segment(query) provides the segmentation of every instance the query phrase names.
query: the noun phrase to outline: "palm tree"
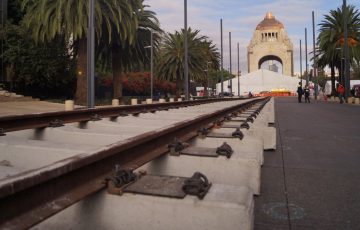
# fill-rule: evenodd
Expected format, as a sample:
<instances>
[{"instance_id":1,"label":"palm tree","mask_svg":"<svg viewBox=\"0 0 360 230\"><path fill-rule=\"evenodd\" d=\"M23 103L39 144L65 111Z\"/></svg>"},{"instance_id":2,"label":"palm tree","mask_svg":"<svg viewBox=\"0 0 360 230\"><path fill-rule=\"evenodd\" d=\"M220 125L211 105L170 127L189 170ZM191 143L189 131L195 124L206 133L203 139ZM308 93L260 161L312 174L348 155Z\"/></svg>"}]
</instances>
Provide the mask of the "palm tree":
<instances>
[{"instance_id":1,"label":"palm tree","mask_svg":"<svg viewBox=\"0 0 360 230\"><path fill-rule=\"evenodd\" d=\"M137 67L146 65L150 59L150 51L145 48L150 45L150 37L151 29L154 33L154 51L156 51L160 40L160 34L163 32L160 28L159 22L154 12L146 9L149 5L143 5L143 0L141 0L139 5L133 7L138 23L138 27L136 28L135 35L133 40L125 39L120 39L117 34L113 34L112 42L110 46L103 46L99 55L103 61L102 65L112 65L113 77L113 84L114 98L122 98L122 80L125 72L132 70Z\"/></svg>"},{"instance_id":2,"label":"palm tree","mask_svg":"<svg viewBox=\"0 0 360 230\"><path fill-rule=\"evenodd\" d=\"M168 33L165 38L163 44L161 45L159 59L157 62L157 74L159 78L165 79L171 81L176 81L178 89L177 95L181 93L183 85L182 83L184 78L183 74L184 72L184 29L180 32L176 31L174 34ZM204 70L208 61L214 62L212 66L218 66L218 55L215 51L215 47L211 43L207 41L208 37L199 35L199 30L193 31L190 27L187 32L188 36L188 61L189 79L198 80L204 78Z\"/></svg>"},{"instance_id":3,"label":"palm tree","mask_svg":"<svg viewBox=\"0 0 360 230\"><path fill-rule=\"evenodd\" d=\"M39 42L47 40L52 40L56 35L60 34L64 35L65 39L69 42L73 41L76 46L75 53L77 56L77 86L75 99L78 104L86 104L87 98L87 72L86 70L87 44L86 34L88 25L88 1L84 0L64 0L60 1L56 0L24 0L22 6L27 12L24 18L25 25L31 30L32 37ZM95 2L95 32L97 40L106 34L108 38L112 38L112 34L118 34L119 38L133 41L137 25L137 19L133 11L133 6L140 3L138 0L99 0ZM112 41L109 39L108 42Z\"/></svg>"},{"instance_id":4,"label":"palm tree","mask_svg":"<svg viewBox=\"0 0 360 230\"><path fill-rule=\"evenodd\" d=\"M330 11L329 15L325 15L324 20L320 24L320 31L319 35L317 39L317 44L319 48L317 53L318 59L318 65L323 68L327 66L331 67L332 95L335 94L335 68L341 69L341 61L342 55L341 48L344 43L344 24L343 9L339 7L335 10ZM352 63L354 59L359 57L359 53L360 21L360 13L355 7L350 5L346 7L346 13L348 34L348 38L350 62Z\"/></svg>"}]
</instances>

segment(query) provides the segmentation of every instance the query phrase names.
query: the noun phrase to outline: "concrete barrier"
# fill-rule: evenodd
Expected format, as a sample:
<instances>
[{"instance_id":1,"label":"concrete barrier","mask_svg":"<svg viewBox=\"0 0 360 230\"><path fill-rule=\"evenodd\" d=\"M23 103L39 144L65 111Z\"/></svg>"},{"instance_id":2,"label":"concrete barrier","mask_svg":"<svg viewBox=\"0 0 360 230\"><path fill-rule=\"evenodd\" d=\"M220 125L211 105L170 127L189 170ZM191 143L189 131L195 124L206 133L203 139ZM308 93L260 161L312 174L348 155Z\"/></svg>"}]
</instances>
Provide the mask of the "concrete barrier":
<instances>
[{"instance_id":1,"label":"concrete barrier","mask_svg":"<svg viewBox=\"0 0 360 230\"><path fill-rule=\"evenodd\" d=\"M354 97L348 97L347 100L348 105L349 104L353 104L354 102Z\"/></svg>"},{"instance_id":2,"label":"concrete barrier","mask_svg":"<svg viewBox=\"0 0 360 230\"><path fill-rule=\"evenodd\" d=\"M174 98L170 98L169 101L170 102L174 102L176 100Z\"/></svg>"},{"instance_id":3,"label":"concrete barrier","mask_svg":"<svg viewBox=\"0 0 360 230\"><path fill-rule=\"evenodd\" d=\"M138 99L134 98L136 99L132 98L134 99L131 99L131 105L137 105L138 103Z\"/></svg>"},{"instance_id":4,"label":"concrete barrier","mask_svg":"<svg viewBox=\"0 0 360 230\"><path fill-rule=\"evenodd\" d=\"M112 102L112 106L119 106L119 99L113 99Z\"/></svg>"},{"instance_id":5,"label":"concrete barrier","mask_svg":"<svg viewBox=\"0 0 360 230\"><path fill-rule=\"evenodd\" d=\"M146 104L152 104L153 102L153 100L151 99L146 99Z\"/></svg>"},{"instance_id":6,"label":"concrete barrier","mask_svg":"<svg viewBox=\"0 0 360 230\"><path fill-rule=\"evenodd\" d=\"M197 230L201 229L216 230L231 230L235 229L248 230L253 229L253 213L254 203L251 191L246 187L233 186L217 184L213 184L208 193L203 200L199 200L196 196L191 196L187 195L184 199L180 199L154 196L137 194L126 193L121 196L107 194L106 191L99 192L73 205L52 217L35 226L35 229L108 229L139 230L185 230Z\"/></svg>"},{"instance_id":7,"label":"concrete barrier","mask_svg":"<svg viewBox=\"0 0 360 230\"><path fill-rule=\"evenodd\" d=\"M354 103L355 104L359 105L360 103L360 98L355 98Z\"/></svg>"},{"instance_id":8,"label":"concrete barrier","mask_svg":"<svg viewBox=\"0 0 360 230\"><path fill-rule=\"evenodd\" d=\"M72 100L66 100L65 103L65 111L70 111L74 110L74 101Z\"/></svg>"},{"instance_id":9,"label":"concrete barrier","mask_svg":"<svg viewBox=\"0 0 360 230\"><path fill-rule=\"evenodd\" d=\"M167 101L165 99L161 98L159 99L159 103L165 103Z\"/></svg>"},{"instance_id":10,"label":"concrete barrier","mask_svg":"<svg viewBox=\"0 0 360 230\"><path fill-rule=\"evenodd\" d=\"M182 98L178 98L177 101L180 102L182 101Z\"/></svg>"}]
</instances>

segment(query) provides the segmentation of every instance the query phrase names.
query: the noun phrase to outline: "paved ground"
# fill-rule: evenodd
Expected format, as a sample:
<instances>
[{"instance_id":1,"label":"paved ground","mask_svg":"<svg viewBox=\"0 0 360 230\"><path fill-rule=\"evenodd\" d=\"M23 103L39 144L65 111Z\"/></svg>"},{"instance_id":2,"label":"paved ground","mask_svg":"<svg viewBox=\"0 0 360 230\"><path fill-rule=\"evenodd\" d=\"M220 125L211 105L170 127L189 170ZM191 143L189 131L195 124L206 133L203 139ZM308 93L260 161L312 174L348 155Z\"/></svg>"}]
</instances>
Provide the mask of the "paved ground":
<instances>
[{"instance_id":1,"label":"paved ground","mask_svg":"<svg viewBox=\"0 0 360 230\"><path fill-rule=\"evenodd\" d=\"M278 230L287 229L314 229L318 230L345 229L360 229L360 106L333 103L329 102L317 102L309 104L297 103L297 98L276 98L275 103L277 133L277 150L272 152L265 152L265 162L262 170L261 195L255 200L255 230L274 229Z\"/></svg>"},{"instance_id":2,"label":"paved ground","mask_svg":"<svg viewBox=\"0 0 360 230\"><path fill-rule=\"evenodd\" d=\"M64 104L48 102L46 101L38 101L34 100L32 101L20 101L4 102L0 102L0 117L4 116L15 115L29 114L40 113L50 112L63 111L65 110L65 106ZM75 108L80 108L82 107L76 105Z\"/></svg>"}]
</instances>

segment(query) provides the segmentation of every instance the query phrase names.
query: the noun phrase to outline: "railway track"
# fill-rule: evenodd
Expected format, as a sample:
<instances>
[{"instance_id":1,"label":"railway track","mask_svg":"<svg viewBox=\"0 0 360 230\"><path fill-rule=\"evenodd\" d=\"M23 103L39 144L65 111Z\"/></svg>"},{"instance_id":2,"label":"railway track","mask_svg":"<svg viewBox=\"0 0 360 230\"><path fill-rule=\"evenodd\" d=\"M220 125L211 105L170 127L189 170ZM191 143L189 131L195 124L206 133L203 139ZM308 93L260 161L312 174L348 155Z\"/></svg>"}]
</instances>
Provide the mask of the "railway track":
<instances>
[{"instance_id":1,"label":"railway track","mask_svg":"<svg viewBox=\"0 0 360 230\"><path fill-rule=\"evenodd\" d=\"M208 100L107 108L4 117L0 118L0 128L2 128L0 161L2 162L0 180L0 228L13 229L22 229L31 227L85 198L105 188L104 178L113 173L115 165L119 165L124 172L142 169L152 174L169 175L174 173L147 163L169 152L169 143L175 146L170 152L179 152L175 147L184 142L190 141L190 153L208 151L210 145L214 148L226 139L234 150L242 138L257 148L261 147L261 155L247 157L262 165L262 150L274 148L273 140L265 137L267 132L274 133L267 125L273 122L272 114L261 117L261 112L269 99L256 98L243 100ZM178 176L186 177L182 175L183 168L175 165L191 165L192 160L181 157L184 161L178 164L170 163ZM247 183L251 194L259 194L259 178ZM209 137L213 141L202 141L195 136ZM248 177L259 177L259 170L254 174ZM216 176L211 175L208 179L217 181ZM215 170L204 169L208 174ZM225 184L233 183L230 178ZM248 166L244 165L244 175ZM249 147L248 153L254 151ZM248 171L256 168L251 166ZM241 147L246 148L245 144Z\"/></svg>"}]
</instances>

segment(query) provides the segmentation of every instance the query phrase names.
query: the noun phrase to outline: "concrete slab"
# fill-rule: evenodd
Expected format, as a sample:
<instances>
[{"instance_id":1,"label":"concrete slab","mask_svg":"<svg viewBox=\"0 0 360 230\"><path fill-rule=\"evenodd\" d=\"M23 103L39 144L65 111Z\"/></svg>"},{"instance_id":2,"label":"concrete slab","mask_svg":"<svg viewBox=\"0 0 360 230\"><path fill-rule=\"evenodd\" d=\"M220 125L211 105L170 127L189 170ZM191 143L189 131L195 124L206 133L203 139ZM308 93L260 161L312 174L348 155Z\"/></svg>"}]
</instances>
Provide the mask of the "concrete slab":
<instances>
[{"instance_id":1,"label":"concrete slab","mask_svg":"<svg viewBox=\"0 0 360 230\"><path fill-rule=\"evenodd\" d=\"M132 137L133 135L126 134L114 135L106 134L88 133L79 131L80 129L69 130L69 128L61 127L57 128L48 128L41 130L26 130L11 132L11 135L15 135L24 139L33 140L40 140L53 142L58 144L61 139L61 143L77 144L80 143L84 145L97 146L103 146L111 144Z\"/></svg>"},{"instance_id":2,"label":"concrete slab","mask_svg":"<svg viewBox=\"0 0 360 230\"><path fill-rule=\"evenodd\" d=\"M237 158L242 159L248 161L256 161L258 165L263 165L263 142L259 139L247 137L241 141L237 139L233 139L211 138L195 138L189 142L190 146L218 148L217 147L221 146L225 142L231 146L234 152L231 158Z\"/></svg>"},{"instance_id":3,"label":"concrete slab","mask_svg":"<svg viewBox=\"0 0 360 230\"><path fill-rule=\"evenodd\" d=\"M156 159L138 169L141 170L146 170L149 174L160 175L167 175L174 176L191 177L195 171L203 173L211 182L237 186L246 186L250 188L253 194L259 195L260 191L260 164L254 160L247 160L237 157L233 157L229 159L223 156L217 157L202 157L185 155L175 156L166 155Z\"/></svg>"},{"instance_id":4,"label":"concrete slab","mask_svg":"<svg viewBox=\"0 0 360 230\"><path fill-rule=\"evenodd\" d=\"M268 127L254 126L254 128L249 130L245 129L241 129L242 133L244 134L244 138L243 140L248 136L253 138L257 138L263 141L263 144L264 150L269 150L276 149L276 129L273 127ZM223 128L219 128L217 129L215 128L210 131L213 133L226 133L230 134L235 131L235 129Z\"/></svg>"},{"instance_id":5,"label":"concrete slab","mask_svg":"<svg viewBox=\"0 0 360 230\"><path fill-rule=\"evenodd\" d=\"M79 154L83 154L83 152L79 151L62 149L58 148L52 148L38 147L26 145L19 145L13 146L0 143L0 150L1 148L0 157L0 161L6 161L10 162L11 166L7 168L11 174L13 170L12 167L16 168L16 172L22 172L33 169L42 167L57 161ZM2 169L5 170L5 168Z\"/></svg>"},{"instance_id":6,"label":"concrete slab","mask_svg":"<svg viewBox=\"0 0 360 230\"><path fill-rule=\"evenodd\" d=\"M253 226L253 201L252 192L246 187L233 186L217 184L213 184L205 198L201 200L194 196L187 196L183 199L178 199L126 193L122 196L110 195L103 191L85 199L34 227L33 229L94 229L158 230L184 230L182 229L193 230L205 229L212 230L231 230L235 229L250 230Z\"/></svg>"}]
</instances>

